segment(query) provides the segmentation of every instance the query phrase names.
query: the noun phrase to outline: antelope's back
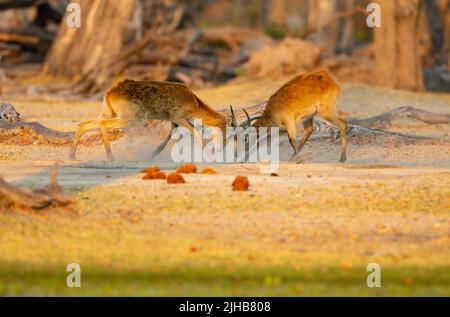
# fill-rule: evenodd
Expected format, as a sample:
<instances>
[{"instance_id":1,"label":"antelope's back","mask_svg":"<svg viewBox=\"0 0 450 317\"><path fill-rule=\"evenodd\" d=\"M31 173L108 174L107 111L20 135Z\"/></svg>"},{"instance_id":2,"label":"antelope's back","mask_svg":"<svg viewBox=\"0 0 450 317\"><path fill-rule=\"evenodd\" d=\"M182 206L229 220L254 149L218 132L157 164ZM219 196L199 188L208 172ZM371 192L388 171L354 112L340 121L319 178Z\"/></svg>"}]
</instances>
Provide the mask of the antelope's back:
<instances>
[{"instance_id":1,"label":"antelope's back","mask_svg":"<svg viewBox=\"0 0 450 317\"><path fill-rule=\"evenodd\" d=\"M104 116L119 116L127 119L140 121L149 119L162 120L168 120L174 122L184 121L186 119L201 119L203 123L209 126L225 127L225 118L217 112L210 108L202 101L185 85L180 83L152 81L143 81L125 80L112 87L105 95Z\"/></svg>"},{"instance_id":2,"label":"antelope's back","mask_svg":"<svg viewBox=\"0 0 450 317\"><path fill-rule=\"evenodd\" d=\"M294 78L281 87L269 100L268 108L273 108L270 110L274 110L278 108L293 107L297 108L303 105L307 106L319 102L328 96L336 96L339 94L340 90L339 86L335 79L325 71L320 71L301 75Z\"/></svg>"},{"instance_id":3,"label":"antelope's back","mask_svg":"<svg viewBox=\"0 0 450 317\"><path fill-rule=\"evenodd\" d=\"M155 119L168 120L177 115L186 115L192 107L196 106L197 102L195 97L187 86L183 84L169 82L124 80L113 87L105 94L105 103L115 115L126 116L133 115L140 119Z\"/></svg>"}]
</instances>

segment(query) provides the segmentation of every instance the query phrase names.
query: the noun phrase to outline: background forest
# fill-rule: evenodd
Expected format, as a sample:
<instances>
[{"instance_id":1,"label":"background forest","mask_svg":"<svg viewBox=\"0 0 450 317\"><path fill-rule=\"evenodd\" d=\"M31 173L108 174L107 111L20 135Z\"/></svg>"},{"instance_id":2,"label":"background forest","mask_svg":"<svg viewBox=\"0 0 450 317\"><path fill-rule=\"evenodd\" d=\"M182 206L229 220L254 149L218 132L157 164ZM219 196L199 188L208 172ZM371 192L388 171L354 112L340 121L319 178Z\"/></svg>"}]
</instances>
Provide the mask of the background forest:
<instances>
[{"instance_id":1,"label":"background forest","mask_svg":"<svg viewBox=\"0 0 450 317\"><path fill-rule=\"evenodd\" d=\"M417 91L423 90L450 91L449 55L450 49L450 0L383 0L376 2L381 5L382 28L369 28L366 22L368 0L191 0L126 0L122 1L80 0L82 28L70 28L63 22L67 0L28 0L12 1L2 0L0 4L0 39L1 93L46 93L41 84L68 82L72 85L67 93L86 94L100 93L110 85L112 79L120 76L146 79L181 81L198 88L219 84L238 78L245 81L263 77L278 78L320 68L329 70L342 81L370 84ZM35 84L34 89L20 90L15 79L26 78L40 76L41 80L25 82Z\"/></svg>"}]
</instances>

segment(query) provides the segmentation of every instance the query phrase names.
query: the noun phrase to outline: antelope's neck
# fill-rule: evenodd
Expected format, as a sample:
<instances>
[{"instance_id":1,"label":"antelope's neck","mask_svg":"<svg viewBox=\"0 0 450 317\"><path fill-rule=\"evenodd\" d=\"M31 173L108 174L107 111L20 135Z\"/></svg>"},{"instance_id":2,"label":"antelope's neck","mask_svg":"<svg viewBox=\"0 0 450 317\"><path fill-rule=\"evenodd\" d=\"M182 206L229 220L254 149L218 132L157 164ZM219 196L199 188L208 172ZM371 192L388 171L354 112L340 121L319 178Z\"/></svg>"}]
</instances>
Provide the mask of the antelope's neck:
<instances>
[{"instance_id":1,"label":"antelope's neck","mask_svg":"<svg viewBox=\"0 0 450 317\"><path fill-rule=\"evenodd\" d=\"M266 118L261 118L257 120L256 120L253 125L255 127L269 127L273 126L273 122L270 119Z\"/></svg>"}]
</instances>

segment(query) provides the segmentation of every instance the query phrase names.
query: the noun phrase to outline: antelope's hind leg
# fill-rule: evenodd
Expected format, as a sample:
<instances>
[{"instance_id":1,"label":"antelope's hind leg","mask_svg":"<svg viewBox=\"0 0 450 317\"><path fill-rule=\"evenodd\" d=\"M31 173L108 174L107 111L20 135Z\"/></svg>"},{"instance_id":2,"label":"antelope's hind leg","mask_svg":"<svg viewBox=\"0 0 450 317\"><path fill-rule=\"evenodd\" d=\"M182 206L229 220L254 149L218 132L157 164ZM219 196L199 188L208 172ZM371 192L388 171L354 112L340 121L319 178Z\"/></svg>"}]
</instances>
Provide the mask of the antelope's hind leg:
<instances>
[{"instance_id":1,"label":"antelope's hind leg","mask_svg":"<svg viewBox=\"0 0 450 317\"><path fill-rule=\"evenodd\" d=\"M80 139L85 133L96 129L100 127L99 125L99 121L97 120L88 120L90 121L86 121L79 124L71 149L69 159L74 160L76 159L76 156L75 156L78 144L79 144Z\"/></svg>"},{"instance_id":2,"label":"antelope's hind leg","mask_svg":"<svg viewBox=\"0 0 450 317\"><path fill-rule=\"evenodd\" d=\"M153 159L155 158L164 150L168 143L171 139L172 134L173 130L177 128L179 126L173 123L172 122L172 126L171 130L168 135L163 141L152 153L151 158Z\"/></svg>"},{"instance_id":3,"label":"antelope's hind leg","mask_svg":"<svg viewBox=\"0 0 450 317\"><path fill-rule=\"evenodd\" d=\"M297 146L297 140L296 142L297 136L297 131L295 121L291 120L285 120L284 124L290 144L294 151L294 154L292 155L290 160L292 160L298 156L299 152Z\"/></svg>"},{"instance_id":4,"label":"antelope's hind leg","mask_svg":"<svg viewBox=\"0 0 450 317\"><path fill-rule=\"evenodd\" d=\"M343 119L339 117L338 118L338 123L337 123L340 129L341 133L341 154L340 161L341 163L345 163L347 160L347 122Z\"/></svg>"},{"instance_id":5,"label":"antelope's hind leg","mask_svg":"<svg viewBox=\"0 0 450 317\"><path fill-rule=\"evenodd\" d=\"M338 127L339 127L341 136L341 154L339 162L344 163L347 161L347 122L338 115L336 114L337 115L323 117L323 119Z\"/></svg>"}]
</instances>

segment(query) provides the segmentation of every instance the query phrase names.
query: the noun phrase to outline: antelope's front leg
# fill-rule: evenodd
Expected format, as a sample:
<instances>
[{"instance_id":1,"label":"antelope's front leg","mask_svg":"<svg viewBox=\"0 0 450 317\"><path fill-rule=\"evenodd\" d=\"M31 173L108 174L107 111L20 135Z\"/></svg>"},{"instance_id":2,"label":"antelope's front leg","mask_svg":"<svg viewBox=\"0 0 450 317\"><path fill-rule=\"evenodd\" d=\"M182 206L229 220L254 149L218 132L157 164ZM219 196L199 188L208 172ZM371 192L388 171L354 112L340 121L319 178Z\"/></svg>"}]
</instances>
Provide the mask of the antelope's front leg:
<instances>
[{"instance_id":1,"label":"antelope's front leg","mask_svg":"<svg viewBox=\"0 0 450 317\"><path fill-rule=\"evenodd\" d=\"M123 128L127 126L127 122L124 119L120 118L112 118L114 119L109 119L101 120L100 123L100 127L102 136L102 140L104 144L107 156L108 161L113 161L116 159L115 158L112 153L109 143L108 136L108 130L111 129Z\"/></svg>"}]
</instances>

